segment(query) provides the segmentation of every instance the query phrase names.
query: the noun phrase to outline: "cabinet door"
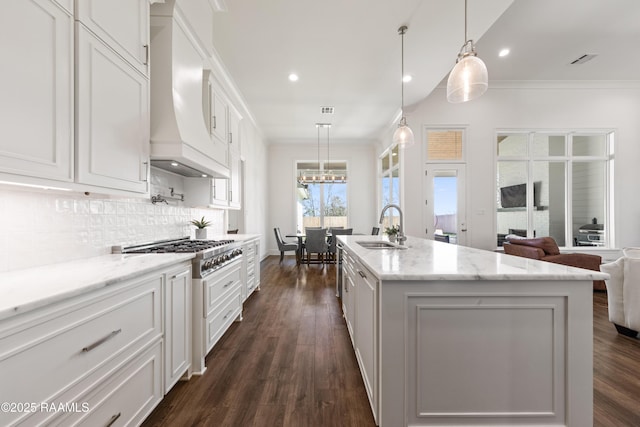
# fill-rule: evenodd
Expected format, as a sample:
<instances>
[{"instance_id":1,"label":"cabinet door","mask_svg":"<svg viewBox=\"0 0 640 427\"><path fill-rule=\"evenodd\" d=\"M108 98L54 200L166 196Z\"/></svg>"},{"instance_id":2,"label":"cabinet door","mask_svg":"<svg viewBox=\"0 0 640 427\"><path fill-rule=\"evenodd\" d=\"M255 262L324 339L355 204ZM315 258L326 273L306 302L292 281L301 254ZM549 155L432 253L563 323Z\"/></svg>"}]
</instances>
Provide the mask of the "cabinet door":
<instances>
[{"instance_id":1,"label":"cabinet door","mask_svg":"<svg viewBox=\"0 0 640 427\"><path fill-rule=\"evenodd\" d=\"M149 0L83 0L76 2L76 18L143 74L148 76L149 32Z\"/></svg>"},{"instance_id":2,"label":"cabinet door","mask_svg":"<svg viewBox=\"0 0 640 427\"><path fill-rule=\"evenodd\" d=\"M364 382L372 407L376 409L377 401L376 385L377 383L377 364L376 335L377 327L376 304L377 283L374 277L364 268L359 263L355 263L357 272L356 278L355 307L355 344L356 356L359 362Z\"/></svg>"},{"instance_id":3,"label":"cabinet door","mask_svg":"<svg viewBox=\"0 0 640 427\"><path fill-rule=\"evenodd\" d=\"M228 206L228 186L229 180L227 179L221 178L219 179L213 179L213 183L212 204L224 206Z\"/></svg>"},{"instance_id":4,"label":"cabinet door","mask_svg":"<svg viewBox=\"0 0 640 427\"><path fill-rule=\"evenodd\" d=\"M343 258L342 267L343 271L342 278L342 292L343 312L347 327L352 343L354 343L355 306L356 286L356 275L353 259L346 250L343 250Z\"/></svg>"},{"instance_id":5,"label":"cabinet door","mask_svg":"<svg viewBox=\"0 0 640 427\"><path fill-rule=\"evenodd\" d=\"M2 74L0 81L0 127L2 134L0 141L0 172L18 175L66 181L73 181L73 18L51 0L5 1L0 19L0 37L2 48L0 63Z\"/></svg>"},{"instance_id":6,"label":"cabinet door","mask_svg":"<svg viewBox=\"0 0 640 427\"><path fill-rule=\"evenodd\" d=\"M175 270L166 274L166 287L165 310L166 315L165 332L165 393L167 393L189 368L191 363L191 268L187 267Z\"/></svg>"},{"instance_id":7,"label":"cabinet door","mask_svg":"<svg viewBox=\"0 0 640 427\"><path fill-rule=\"evenodd\" d=\"M121 190L143 193L148 192L149 112L148 90L149 81L91 33L82 24L76 23L77 55L76 91L77 95L76 118L77 179L80 183Z\"/></svg>"},{"instance_id":8,"label":"cabinet door","mask_svg":"<svg viewBox=\"0 0 640 427\"><path fill-rule=\"evenodd\" d=\"M239 154L241 150L240 149L240 124L241 118L239 114L237 113L233 107L229 107L229 135L228 139L230 152L235 152Z\"/></svg>"},{"instance_id":9,"label":"cabinet door","mask_svg":"<svg viewBox=\"0 0 640 427\"><path fill-rule=\"evenodd\" d=\"M230 150L229 157L230 178L229 181L229 206L233 208L241 208L242 169L242 162L239 153Z\"/></svg>"},{"instance_id":10,"label":"cabinet door","mask_svg":"<svg viewBox=\"0 0 640 427\"><path fill-rule=\"evenodd\" d=\"M217 89L215 86L212 86L212 107L211 130L211 134L226 145L228 142L228 105L225 99Z\"/></svg>"}]
</instances>

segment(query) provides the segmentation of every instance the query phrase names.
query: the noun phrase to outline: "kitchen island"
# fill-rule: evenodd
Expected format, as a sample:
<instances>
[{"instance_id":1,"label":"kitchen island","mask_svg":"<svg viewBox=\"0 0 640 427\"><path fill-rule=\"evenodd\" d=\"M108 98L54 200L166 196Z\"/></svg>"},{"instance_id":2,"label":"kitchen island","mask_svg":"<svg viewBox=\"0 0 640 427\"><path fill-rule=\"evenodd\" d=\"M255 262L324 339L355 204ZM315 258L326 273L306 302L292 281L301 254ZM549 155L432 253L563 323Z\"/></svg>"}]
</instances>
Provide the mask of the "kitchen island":
<instances>
[{"instance_id":1,"label":"kitchen island","mask_svg":"<svg viewBox=\"0 0 640 427\"><path fill-rule=\"evenodd\" d=\"M438 242L409 237L403 249L396 245L386 248L380 236L339 236L343 273L339 285L344 315L375 419L380 426L459 425L547 425L590 426L593 420L592 349L592 281L607 278L607 274Z\"/></svg>"}]
</instances>

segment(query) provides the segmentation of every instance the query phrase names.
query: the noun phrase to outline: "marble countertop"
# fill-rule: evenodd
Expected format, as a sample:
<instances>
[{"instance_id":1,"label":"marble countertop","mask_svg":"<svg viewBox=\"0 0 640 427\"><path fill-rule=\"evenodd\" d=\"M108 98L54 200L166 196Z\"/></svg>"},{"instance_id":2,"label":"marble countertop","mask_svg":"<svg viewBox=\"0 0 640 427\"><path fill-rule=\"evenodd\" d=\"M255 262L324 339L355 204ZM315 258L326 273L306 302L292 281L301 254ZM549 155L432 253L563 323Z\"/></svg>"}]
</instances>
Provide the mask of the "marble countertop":
<instances>
[{"instance_id":1,"label":"marble countertop","mask_svg":"<svg viewBox=\"0 0 640 427\"><path fill-rule=\"evenodd\" d=\"M95 257L50 265L0 273L0 319L3 319L95 290L159 269L194 258L194 253L168 253L166 254L118 254Z\"/></svg>"},{"instance_id":2,"label":"marble countertop","mask_svg":"<svg viewBox=\"0 0 640 427\"><path fill-rule=\"evenodd\" d=\"M244 242L245 241L256 239L262 236L259 234L207 234L208 239L219 240L226 240L226 239Z\"/></svg>"},{"instance_id":3,"label":"marble countertop","mask_svg":"<svg viewBox=\"0 0 640 427\"><path fill-rule=\"evenodd\" d=\"M409 236L404 245L408 249L367 249L358 244L359 241L387 241L387 237L360 235L342 236L337 237L349 251L360 259L365 266L381 280L601 280L610 278L606 273L582 269L530 259L424 239Z\"/></svg>"}]
</instances>

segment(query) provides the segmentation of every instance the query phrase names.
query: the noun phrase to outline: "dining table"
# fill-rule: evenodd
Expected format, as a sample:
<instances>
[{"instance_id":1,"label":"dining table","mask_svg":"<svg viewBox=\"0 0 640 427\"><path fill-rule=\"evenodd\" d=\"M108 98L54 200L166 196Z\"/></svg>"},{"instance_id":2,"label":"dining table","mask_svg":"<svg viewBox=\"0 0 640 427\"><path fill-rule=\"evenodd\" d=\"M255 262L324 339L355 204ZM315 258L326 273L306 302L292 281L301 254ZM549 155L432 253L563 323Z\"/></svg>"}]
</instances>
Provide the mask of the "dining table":
<instances>
[{"instance_id":1,"label":"dining table","mask_svg":"<svg viewBox=\"0 0 640 427\"><path fill-rule=\"evenodd\" d=\"M307 235L304 233L299 233L295 232L297 233L286 234L287 239L288 238L297 238L298 247L296 257L296 261L298 265L302 262L303 252L303 245L304 239Z\"/></svg>"}]
</instances>

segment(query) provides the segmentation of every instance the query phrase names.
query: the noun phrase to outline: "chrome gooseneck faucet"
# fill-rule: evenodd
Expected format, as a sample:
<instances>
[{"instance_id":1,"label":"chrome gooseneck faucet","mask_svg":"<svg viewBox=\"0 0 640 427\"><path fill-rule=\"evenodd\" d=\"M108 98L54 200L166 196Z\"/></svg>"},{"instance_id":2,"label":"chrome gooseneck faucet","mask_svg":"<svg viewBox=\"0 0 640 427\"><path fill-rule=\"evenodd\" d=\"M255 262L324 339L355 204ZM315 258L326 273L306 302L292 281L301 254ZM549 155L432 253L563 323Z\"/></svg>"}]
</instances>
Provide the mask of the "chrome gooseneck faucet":
<instances>
[{"instance_id":1,"label":"chrome gooseneck faucet","mask_svg":"<svg viewBox=\"0 0 640 427\"><path fill-rule=\"evenodd\" d=\"M382 211L380 216L379 223L382 224L384 217L385 212L390 208L396 208L399 213L400 221L399 227L399 231L397 235L397 240L398 244L403 245L407 238L404 234L403 219L403 213L399 205L395 204L388 204L383 207Z\"/></svg>"}]
</instances>

